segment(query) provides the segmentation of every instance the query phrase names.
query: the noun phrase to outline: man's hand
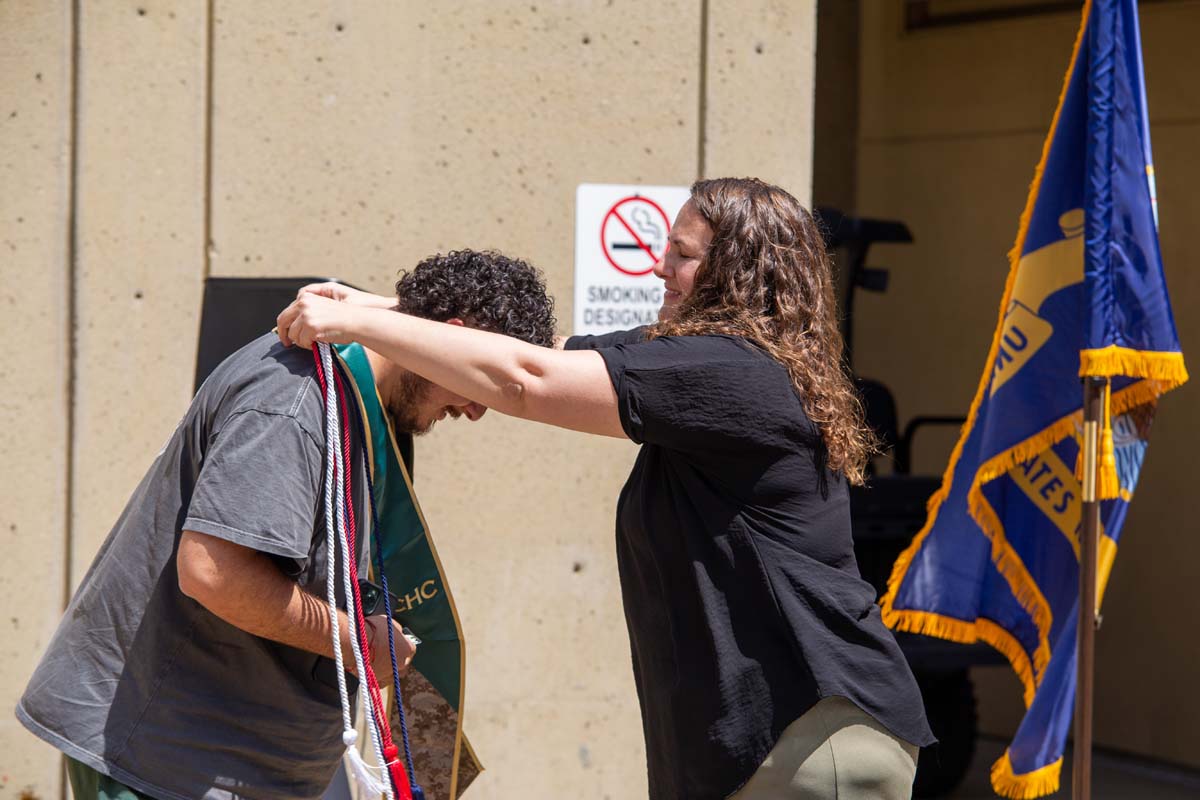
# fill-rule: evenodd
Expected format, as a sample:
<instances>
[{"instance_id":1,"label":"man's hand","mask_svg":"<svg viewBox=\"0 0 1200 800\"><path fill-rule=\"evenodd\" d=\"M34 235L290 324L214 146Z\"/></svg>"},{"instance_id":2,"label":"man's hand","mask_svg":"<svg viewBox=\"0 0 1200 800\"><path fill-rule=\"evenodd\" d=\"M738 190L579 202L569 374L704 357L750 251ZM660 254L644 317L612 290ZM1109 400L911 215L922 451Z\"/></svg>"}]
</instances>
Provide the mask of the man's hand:
<instances>
[{"instance_id":1,"label":"man's hand","mask_svg":"<svg viewBox=\"0 0 1200 800\"><path fill-rule=\"evenodd\" d=\"M392 628L396 653L396 659L400 674L404 676L416 653L416 647L403 633L402 627L393 620L389 620L386 614L379 614L367 618L367 635L370 648L370 660L371 666L381 686L389 686L392 680L392 665L388 646L386 625L390 623Z\"/></svg>"},{"instance_id":2,"label":"man's hand","mask_svg":"<svg viewBox=\"0 0 1200 800\"><path fill-rule=\"evenodd\" d=\"M309 284L301 288L297 294L297 300L306 294L315 294L319 296L359 306L390 309L397 305L396 298L377 295L350 287L335 281Z\"/></svg>"}]
</instances>

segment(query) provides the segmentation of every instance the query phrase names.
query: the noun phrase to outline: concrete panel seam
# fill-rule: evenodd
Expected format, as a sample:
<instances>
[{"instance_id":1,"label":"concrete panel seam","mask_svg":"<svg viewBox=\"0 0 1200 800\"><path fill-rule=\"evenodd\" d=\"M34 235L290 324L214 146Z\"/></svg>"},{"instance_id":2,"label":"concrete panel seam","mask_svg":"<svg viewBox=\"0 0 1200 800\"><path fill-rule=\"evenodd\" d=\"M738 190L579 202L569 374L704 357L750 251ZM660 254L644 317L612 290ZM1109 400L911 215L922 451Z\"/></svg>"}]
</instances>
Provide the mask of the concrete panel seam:
<instances>
[{"instance_id":1,"label":"concrete panel seam","mask_svg":"<svg viewBox=\"0 0 1200 800\"><path fill-rule=\"evenodd\" d=\"M206 282L211 275L212 219L213 153L213 123L214 99L213 95L214 77L214 46L215 0L207 0L206 5L204 100L205 107L204 154L204 220L202 261L203 265L203 277Z\"/></svg>"},{"instance_id":2,"label":"concrete panel seam","mask_svg":"<svg viewBox=\"0 0 1200 800\"><path fill-rule=\"evenodd\" d=\"M696 179L702 179L706 177L707 100L709 0L700 0L699 68L698 85L698 117L697 166Z\"/></svg>"},{"instance_id":3,"label":"concrete panel seam","mask_svg":"<svg viewBox=\"0 0 1200 800\"><path fill-rule=\"evenodd\" d=\"M81 16L80 0L73 0L70 5L69 39L70 43L69 132L67 175L68 195L65 223L66 249L67 303L66 359L67 363L66 396L66 438L64 519L64 557L62 608L66 608L71 595L73 562L75 475L75 447L77 392L78 269L78 191L79 151L80 24Z\"/></svg>"}]
</instances>

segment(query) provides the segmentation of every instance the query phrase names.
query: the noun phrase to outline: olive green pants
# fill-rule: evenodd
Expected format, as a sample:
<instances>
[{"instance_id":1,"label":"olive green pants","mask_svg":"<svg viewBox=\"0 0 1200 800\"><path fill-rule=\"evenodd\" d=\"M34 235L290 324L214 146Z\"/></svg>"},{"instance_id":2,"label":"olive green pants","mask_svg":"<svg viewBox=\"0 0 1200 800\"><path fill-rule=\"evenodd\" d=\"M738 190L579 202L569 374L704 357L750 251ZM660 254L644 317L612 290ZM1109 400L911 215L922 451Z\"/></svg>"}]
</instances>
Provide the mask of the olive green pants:
<instances>
[{"instance_id":1,"label":"olive green pants","mask_svg":"<svg viewBox=\"0 0 1200 800\"><path fill-rule=\"evenodd\" d=\"M916 767L918 748L896 737L869 715L844 697L825 698L785 729L776 745L750 780L729 800L910 800Z\"/></svg>"},{"instance_id":2,"label":"olive green pants","mask_svg":"<svg viewBox=\"0 0 1200 800\"><path fill-rule=\"evenodd\" d=\"M68 777L75 800L151 800L151 798L137 792L109 777L82 763L68 757L66 761Z\"/></svg>"}]
</instances>

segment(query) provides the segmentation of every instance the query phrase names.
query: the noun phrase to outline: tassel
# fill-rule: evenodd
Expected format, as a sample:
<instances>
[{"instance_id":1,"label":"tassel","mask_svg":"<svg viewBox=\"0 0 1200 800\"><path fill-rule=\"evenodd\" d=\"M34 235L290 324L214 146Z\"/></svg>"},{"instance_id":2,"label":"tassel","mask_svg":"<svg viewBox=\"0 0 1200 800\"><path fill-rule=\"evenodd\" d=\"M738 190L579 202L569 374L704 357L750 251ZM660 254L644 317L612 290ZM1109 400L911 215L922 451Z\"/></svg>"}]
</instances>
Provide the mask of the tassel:
<instances>
[{"instance_id":1,"label":"tassel","mask_svg":"<svg viewBox=\"0 0 1200 800\"><path fill-rule=\"evenodd\" d=\"M348 773L352 776L361 794L373 797L382 797L388 794L388 787L382 778L376 774L376 770L366 763L354 744L357 738L357 733L353 730L348 730L343 732L343 740L347 745L346 761Z\"/></svg>"},{"instance_id":2,"label":"tassel","mask_svg":"<svg viewBox=\"0 0 1200 800\"><path fill-rule=\"evenodd\" d=\"M407 772L403 763L399 757L398 749L394 743L384 748L384 755L397 800L413 800L414 795L411 789Z\"/></svg>"},{"instance_id":3,"label":"tassel","mask_svg":"<svg viewBox=\"0 0 1200 800\"><path fill-rule=\"evenodd\" d=\"M1111 420L1111 381L1107 381L1105 389L1104 402L1104 426L1101 434L1096 493L1097 499L1102 500L1116 499L1120 494L1120 486L1116 468L1115 450Z\"/></svg>"},{"instance_id":4,"label":"tassel","mask_svg":"<svg viewBox=\"0 0 1200 800\"><path fill-rule=\"evenodd\" d=\"M1097 478L1097 499L1102 500L1117 499L1120 495L1120 485L1116 470L1115 451L1112 432L1111 428L1106 428L1102 435L1099 468Z\"/></svg>"},{"instance_id":5,"label":"tassel","mask_svg":"<svg viewBox=\"0 0 1200 800\"><path fill-rule=\"evenodd\" d=\"M1103 425L1099 435L1097 459L1096 492L1096 500L1107 500L1119 498L1121 489L1116 467L1115 448L1111 420L1111 381L1107 381L1103 403L1104 407ZM1075 465L1075 477L1082 483L1084 476L1084 450L1082 439Z\"/></svg>"}]
</instances>

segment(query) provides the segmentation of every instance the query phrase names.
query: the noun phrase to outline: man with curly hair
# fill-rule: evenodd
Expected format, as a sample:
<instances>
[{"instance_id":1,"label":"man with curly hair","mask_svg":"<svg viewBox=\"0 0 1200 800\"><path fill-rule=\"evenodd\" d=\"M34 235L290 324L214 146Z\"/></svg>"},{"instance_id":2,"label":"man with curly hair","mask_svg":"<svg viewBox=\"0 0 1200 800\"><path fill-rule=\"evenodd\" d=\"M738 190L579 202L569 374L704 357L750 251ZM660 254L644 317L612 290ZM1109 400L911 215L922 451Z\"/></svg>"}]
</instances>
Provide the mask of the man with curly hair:
<instances>
[{"instance_id":1,"label":"man with curly hair","mask_svg":"<svg viewBox=\"0 0 1200 800\"><path fill-rule=\"evenodd\" d=\"M413 271L403 275L396 285L396 298L382 297L334 283L306 286L300 293L311 292L365 306L387 308L429 320L440 321L503 334L543 347L553 347L555 323L552 300L548 297L540 274L524 263L496 253L464 250L427 258ZM415 374L399 368L368 350L377 383L390 386L385 402L397 430L419 435L428 431L435 422L447 416L456 418L464 414L475 421L486 409L438 388Z\"/></svg>"},{"instance_id":2,"label":"man with curly hair","mask_svg":"<svg viewBox=\"0 0 1200 800\"><path fill-rule=\"evenodd\" d=\"M129 501L75 594L16 711L27 728L65 753L75 798L318 798L328 785L345 750L325 591L327 557L321 505L325 445L323 404L310 351L282 346L274 334L263 335L228 358L211 374ZM459 251L426 259L399 280L390 307L423 318L514 336L535 345L553 345L554 313L540 273L523 262L490 252ZM447 416L479 420L486 408L366 351L364 365L396 432L421 434ZM382 685L392 682L386 625L393 624L398 657L406 668L416 650L386 613L368 618L371 664ZM353 484L360 491L366 482L355 441ZM353 665L344 611L340 627L345 664ZM354 294L343 286L315 287L329 296ZM359 520L369 516L361 491L354 503Z\"/></svg>"}]
</instances>

